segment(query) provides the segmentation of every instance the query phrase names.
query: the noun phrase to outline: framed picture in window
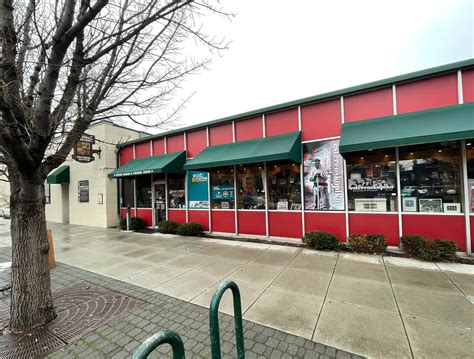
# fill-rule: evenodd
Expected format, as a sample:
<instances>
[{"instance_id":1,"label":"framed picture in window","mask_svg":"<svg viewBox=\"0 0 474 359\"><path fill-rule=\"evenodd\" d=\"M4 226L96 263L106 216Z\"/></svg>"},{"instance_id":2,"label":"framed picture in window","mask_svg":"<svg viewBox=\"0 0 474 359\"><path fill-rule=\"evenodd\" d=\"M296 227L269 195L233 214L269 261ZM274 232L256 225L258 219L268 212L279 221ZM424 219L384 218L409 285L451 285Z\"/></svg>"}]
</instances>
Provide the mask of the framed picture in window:
<instances>
[{"instance_id":1,"label":"framed picture in window","mask_svg":"<svg viewBox=\"0 0 474 359\"><path fill-rule=\"evenodd\" d=\"M417 198L415 197L402 197L402 201L403 209L404 212L417 212Z\"/></svg>"},{"instance_id":2,"label":"framed picture in window","mask_svg":"<svg viewBox=\"0 0 474 359\"><path fill-rule=\"evenodd\" d=\"M292 204L290 209L293 211L294 210L298 211L302 209L302 205L298 203L294 203Z\"/></svg>"},{"instance_id":3,"label":"framed picture in window","mask_svg":"<svg viewBox=\"0 0 474 359\"><path fill-rule=\"evenodd\" d=\"M288 210L288 202L286 201L279 201L277 204L277 210Z\"/></svg>"},{"instance_id":4,"label":"framed picture in window","mask_svg":"<svg viewBox=\"0 0 474 359\"><path fill-rule=\"evenodd\" d=\"M229 209L230 207L230 206L229 202L225 201L222 201L224 202L221 202L221 208L224 209Z\"/></svg>"},{"instance_id":5,"label":"framed picture in window","mask_svg":"<svg viewBox=\"0 0 474 359\"><path fill-rule=\"evenodd\" d=\"M420 212L427 213L442 213L443 211L443 206L442 199L419 199L419 204Z\"/></svg>"},{"instance_id":6,"label":"framed picture in window","mask_svg":"<svg viewBox=\"0 0 474 359\"><path fill-rule=\"evenodd\" d=\"M444 203L443 206L444 213L461 213L461 204L459 203Z\"/></svg>"}]
</instances>

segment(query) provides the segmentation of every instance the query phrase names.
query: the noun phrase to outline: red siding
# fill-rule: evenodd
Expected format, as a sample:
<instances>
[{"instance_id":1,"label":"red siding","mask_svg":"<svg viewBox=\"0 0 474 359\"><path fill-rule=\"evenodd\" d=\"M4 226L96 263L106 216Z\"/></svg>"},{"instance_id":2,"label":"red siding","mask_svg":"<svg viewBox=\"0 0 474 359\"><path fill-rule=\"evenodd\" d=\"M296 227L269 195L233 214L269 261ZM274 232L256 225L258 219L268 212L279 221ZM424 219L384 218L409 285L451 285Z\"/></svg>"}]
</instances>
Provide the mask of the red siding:
<instances>
[{"instance_id":1,"label":"red siding","mask_svg":"<svg viewBox=\"0 0 474 359\"><path fill-rule=\"evenodd\" d=\"M201 152L207 146L206 129L186 133L187 144L186 148L187 150L187 158L191 158L195 156Z\"/></svg>"},{"instance_id":2,"label":"red siding","mask_svg":"<svg viewBox=\"0 0 474 359\"><path fill-rule=\"evenodd\" d=\"M241 141L255 139L263 137L263 125L262 116L257 117L241 121L236 121L235 124L236 137L236 141Z\"/></svg>"},{"instance_id":3,"label":"red siding","mask_svg":"<svg viewBox=\"0 0 474 359\"><path fill-rule=\"evenodd\" d=\"M201 225L205 231L209 231L209 218L208 216L209 214L207 210L189 210L188 213L188 222L195 222L201 224Z\"/></svg>"},{"instance_id":4,"label":"red siding","mask_svg":"<svg viewBox=\"0 0 474 359\"><path fill-rule=\"evenodd\" d=\"M381 89L345 97L344 98L344 106L345 122L349 122L393 115L393 107L392 88L384 88Z\"/></svg>"},{"instance_id":5,"label":"red siding","mask_svg":"<svg viewBox=\"0 0 474 359\"><path fill-rule=\"evenodd\" d=\"M161 155L165 153L164 144L164 140L165 139L161 138L153 141L153 154L154 156L159 155Z\"/></svg>"},{"instance_id":6,"label":"red siding","mask_svg":"<svg viewBox=\"0 0 474 359\"><path fill-rule=\"evenodd\" d=\"M186 211L181 209L169 209L168 212L168 220L173 221L180 223L186 223Z\"/></svg>"},{"instance_id":7,"label":"red siding","mask_svg":"<svg viewBox=\"0 0 474 359\"><path fill-rule=\"evenodd\" d=\"M239 234L261 235L264 236L266 235L266 221L265 212L261 211L244 211L238 210L238 230Z\"/></svg>"},{"instance_id":8,"label":"red siding","mask_svg":"<svg viewBox=\"0 0 474 359\"><path fill-rule=\"evenodd\" d=\"M338 136L340 135L342 119L341 118L341 110L340 99L336 99L302 107L301 111L302 121L302 141L308 141Z\"/></svg>"},{"instance_id":9,"label":"red siding","mask_svg":"<svg viewBox=\"0 0 474 359\"><path fill-rule=\"evenodd\" d=\"M136 144L136 151L135 149L136 157L135 155L136 158L149 157L151 154L151 148L150 143L148 140L147 142Z\"/></svg>"},{"instance_id":10,"label":"red siding","mask_svg":"<svg viewBox=\"0 0 474 359\"><path fill-rule=\"evenodd\" d=\"M216 145L228 143L232 143L233 142L232 127L232 123L222 125L209 128L209 142L211 146Z\"/></svg>"},{"instance_id":11,"label":"red siding","mask_svg":"<svg viewBox=\"0 0 474 359\"><path fill-rule=\"evenodd\" d=\"M458 104L457 91L457 77L455 73L441 76L435 77L396 86L397 110L398 114L446 106Z\"/></svg>"},{"instance_id":12,"label":"red siding","mask_svg":"<svg viewBox=\"0 0 474 359\"><path fill-rule=\"evenodd\" d=\"M152 226L152 209L137 209L137 217L138 217L142 218L145 222L147 226Z\"/></svg>"},{"instance_id":13,"label":"red siding","mask_svg":"<svg viewBox=\"0 0 474 359\"><path fill-rule=\"evenodd\" d=\"M294 211L296 212L268 212L269 220L269 235L272 236L282 237L297 238L302 238L302 216L301 212Z\"/></svg>"},{"instance_id":14,"label":"red siding","mask_svg":"<svg viewBox=\"0 0 474 359\"><path fill-rule=\"evenodd\" d=\"M283 134L300 130L299 129L298 122L298 112L297 108L288 110L274 113L266 114L265 119L266 137L271 136Z\"/></svg>"},{"instance_id":15,"label":"red siding","mask_svg":"<svg viewBox=\"0 0 474 359\"><path fill-rule=\"evenodd\" d=\"M235 211L218 211L212 210L211 214L212 232L216 232L235 233Z\"/></svg>"},{"instance_id":16,"label":"red siding","mask_svg":"<svg viewBox=\"0 0 474 359\"><path fill-rule=\"evenodd\" d=\"M305 232L313 231L318 230L326 231L335 235L340 241L345 242L346 240L346 234L345 213L335 213L305 212Z\"/></svg>"},{"instance_id":17,"label":"red siding","mask_svg":"<svg viewBox=\"0 0 474 359\"><path fill-rule=\"evenodd\" d=\"M167 153L170 153L184 150L184 134L178 134L180 135L171 136L166 138L167 146Z\"/></svg>"},{"instance_id":18,"label":"red siding","mask_svg":"<svg viewBox=\"0 0 474 359\"><path fill-rule=\"evenodd\" d=\"M466 251L465 222L464 216L438 215L402 215L403 225L403 231L404 235L416 235L425 236L431 239L438 238L444 240L452 240L457 244L461 251Z\"/></svg>"},{"instance_id":19,"label":"red siding","mask_svg":"<svg viewBox=\"0 0 474 359\"><path fill-rule=\"evenodd\" d=\"M465 103L468 102L474 102L474 69L468 69L470 70L466 70L462 71L462 80L463 96L463 100Z\"/></svg>"},{"instance_id":20,"label":"red siding","mask_svg":"<svg viewBox=\"0 0 474 359\"><path fill-rule=\"evenodd\" d=\"M126 164L129 161L133 159L133 145L132 145L122 148L119 154L119 165L122 166Z\"/></svg>"},{"instance_id":21,"label":"red siding","mask_svg":"<svg viewBox=\"0 0 474 359\"><path fill-rule=\"evenodd\" d=\"M122 207L120 213L120 217L122 218L126 218L126 208ZM135 215L135 209L133 208L131 208L131 216L134 217Z\"/></svg>"},{"instance_id":22,"label":"red siding","mask_svg":"<svg viewBox=\"0 0 474 359\"><path fill-rule=\"evenodd\" d=\"M386 236L389 246L399 246L398 214L376 214L354 213L349 213L349 226L350 234L383 234Z\"/></svg>"}]
</instances>

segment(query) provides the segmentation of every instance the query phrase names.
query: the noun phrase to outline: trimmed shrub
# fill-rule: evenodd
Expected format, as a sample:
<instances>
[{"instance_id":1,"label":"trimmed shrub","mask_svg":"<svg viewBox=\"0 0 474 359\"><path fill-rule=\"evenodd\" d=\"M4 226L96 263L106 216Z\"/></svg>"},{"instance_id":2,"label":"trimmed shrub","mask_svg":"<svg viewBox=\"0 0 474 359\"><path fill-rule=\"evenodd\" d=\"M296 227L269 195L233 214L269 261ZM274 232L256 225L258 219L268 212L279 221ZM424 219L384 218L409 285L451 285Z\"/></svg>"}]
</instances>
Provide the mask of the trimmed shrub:
<instances>
[{"instance_id":1,"label":"trimmed shrub","mask_svg":"<svg viewBox=\"0 0 474 359\"><path fill-rule=\"evenodd\" d=\"M311 232L306 232L302 240L303 240L304 245L305 243L308 247L323 250L338 250L340 245L339 241L336 236L330 233L323 231L313 231Z\"/></svg>"},{"instance_id":2,"label":"trimmed shrub","mask_svg":"<svg viewBox=\"0 0 474 359\"><path fill-rule=\"evenodd\" d=\"M142 218L138 217L131 217L130 220L130 230L140 230L146 228L146 224ZM119 224L120 229L123 230L127 230L127 227L126 218L122 218Z\"/></svg>"},{"instance_id":3,"label":"trimmed shrub","mask_svg":"<svg viewBox=\"0 0 474 359\"><path fill-rule=\"evenodd\" d=\"M178 235L185 236L201 236L203 233L203 229L201 225L197 223L193 222L189 222L191 223L187 223L179 225L176 232Z\"/></svg>"},{"instance_id":4,"label":"trimmed shrub","mask_svg":"<svg viewBox=\"0 0 474 359\"><path fill-rule=\"evenodd\" d=\"M158 223L158 230L160 233L167 234L176 234L179 226L179 223L172 221L168 221L164 220Z\"/></svg>"},{"instance_id":5,"label":"trimmed shrub","mask_svg":"<svg viewBox=\"0 0 474 359\"><path fill-rule=\"evenodd\" d=\"M401 239L402 248L408 256L427 261L456 261L457 259L456 255L457 245L452 241L443 240L437 239L431 240L417 236L402 236Z\"/></svg>"},{"instance_id":6,"label":"trimmed shrub","mask_svg":"<svg viewBox=\"0 0 474 359\"><path fill-rule=\"evenodd\" d=\"M386 251L387 244L385 236L381 234L371 234L367 235L363 234L352 234L348 240L350 249L355 252L377 254L382 254Z\"/></svg>"}]
</instances>

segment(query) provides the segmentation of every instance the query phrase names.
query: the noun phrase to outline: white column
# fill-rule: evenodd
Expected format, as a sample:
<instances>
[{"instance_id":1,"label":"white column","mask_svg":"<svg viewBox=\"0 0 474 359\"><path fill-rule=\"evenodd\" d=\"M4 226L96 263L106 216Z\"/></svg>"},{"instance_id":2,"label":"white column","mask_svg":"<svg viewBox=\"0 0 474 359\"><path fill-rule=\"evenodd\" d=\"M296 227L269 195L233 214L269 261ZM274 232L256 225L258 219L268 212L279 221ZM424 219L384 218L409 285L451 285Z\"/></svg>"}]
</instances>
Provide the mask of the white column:
<instances>
[{"instance_id":1,"label":"white column","mask_svg":"<svg viewBox=\"0 0 474 359\"><path fill-rule=\"evenodd\" d=\"M305 199L304 172L304 165L303 148L303 144L300 144L301 148L301 154L300 173L301 195L302 213L301 211L302 217L302 233L304 236L305 232ZM300 132L302 129L302 119L301 106L298 106L298 126Z\"/></svg>"},{"instance_id":2,"label":"white column","mask_svg":"<svg viewBox=\"0 0 474 359\"><path fill-rule=\"evenodd\" d=\"M396 157L395 159L396 163L396 170L397 192L397 199L398 221L399 235L399 239L403 234L402 208L401 189L401 178L399 162L399 147L396 147L395 151Z\"/></svg>"},{"instance_id":3,"label":"white column","mask_svg":"<svg viewBox=\"0 0 474 359\"><path fill-rule=\"evenodd\" d=\"M266 118L264 113L262 116L263 135L263 137L266 137Z\"/></svg>"},{"instance_id":4,"label":"white column","mask_svg":"<svg viewBox=\"0 0 474 359\"><path fill-rule=\"evenodd\" d=\"M392 85L392 97L393 111L393 115L397 115L397 103L396 88L396 84Z\"/></svg>"},{"instance_id":5,"label":"white column","mask_svg":"<svg viewBox=\"0 0 474 359\"><path fill-rule=\"evenodd\" d=\"M212 217L211 206L211 170L209 167L208 172L208 197L209 207L208 211L209 219L209 232L212 232L212 220L211 215Z\"/></svg>"},{"instance_id":6,"label":"white column","mask_svg":"<svg viewBox=\"0 0 474 359\"><path fill-rule=\"evenodd\" d=\"M266 237L269 237L269 224L268 207L269 195L268 191L267 176L267 162L264 162L264 181L265 201L265 213L266 233Z\"/></svg>"},{"instance_id":7,"label":"white column","mask_svg":"<svg viewBox=\"0 0 474 359\"><path fill-rule=\"evenodd\" d=\"M185 205L186 219L186 223L190 222L189 221L189 217L188 200L188 173L186 170L185 175L185 181L184 185L185 191Z\"/></svg>"},{"instance_id":8,"label":"white column","mask_svg":"<svg viewBox=\"0 0 474 359\"><path fill-rule=\"evenodd\" d=\"M165 173L165 206L166 212L165 217L166 215L166 219L168 222L168 205L169 207L168 198L168 175L169 174Z\"/></svg>"},{"instance_id":9,"label":"white column","mask_svg":"<svg viewBox=\"0 0 474 359\"><path fill-rule=\"evenodd\" d=\"M348 185L347 178L347 166L346 161L347 160L343 159L343 166L344 164L343 172L344 186L345 208L345 213L346 235L346 241L347 243L348 239L350 233L349 222L348 198L348 194L347 185ZM344 98L342 95L340 99L341 123L344 124L345 123L344 102Z\"/></svg>"},{"instance_id":10,"label":"white column","mask_svg":"<svg viewBox=\"0 0 474 359\"><path fill-rule=\"evenodd\" d=\"M464 103L463 98L463 89L462 74L461 70L458 70L457 72L457 76L458 94L458 104L462 104Z\"/></svg>"},{"instance_id":11,"label":"white column","mask_svg":"<svg viewBox=\"0 0 474 359\"><path fill-rule=\"evenodd\" d=\"M236 235L239 233L238 230L238 206L237 195L238 197L237 190L237 178L236 165L233 166L234 178L234 198L235 216L235 233Z\"/></svg>"},{"instance_id":12,"label":"white column","mask_svg":"<svg viewBox=\"0 0 474 359\"><path fill-rule=\"evenodd\" d=\"M470 221L470 213L469 192L469 188L467 170L466 140L462 140L461 143L462 165L463 186L464 202L465 222L466 244L466 252L470 257L472 254L471 242Z\"/></svg>"}]
</instances>

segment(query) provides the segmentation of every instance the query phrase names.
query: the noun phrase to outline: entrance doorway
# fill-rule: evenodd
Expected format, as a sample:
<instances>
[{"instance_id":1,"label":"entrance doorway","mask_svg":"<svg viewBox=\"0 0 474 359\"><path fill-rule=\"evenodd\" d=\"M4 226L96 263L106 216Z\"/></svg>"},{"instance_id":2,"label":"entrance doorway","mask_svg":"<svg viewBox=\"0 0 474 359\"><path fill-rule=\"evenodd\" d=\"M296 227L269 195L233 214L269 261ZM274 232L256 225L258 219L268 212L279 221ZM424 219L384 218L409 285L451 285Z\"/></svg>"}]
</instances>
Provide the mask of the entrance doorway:
<instances>
[{"instance_id":1,"label":"entrance doorway","mask_svg":"<svg viewBox=\"0 0 474 359\"><path fill-rule=\"evenodd\" d=\"M153 185L153 214L154 227L156 227L160 221L167 219L167 212L166 205L167 207L166 198L166 186L165 182L155 182Z\"/></svg>"}]
</instances>

